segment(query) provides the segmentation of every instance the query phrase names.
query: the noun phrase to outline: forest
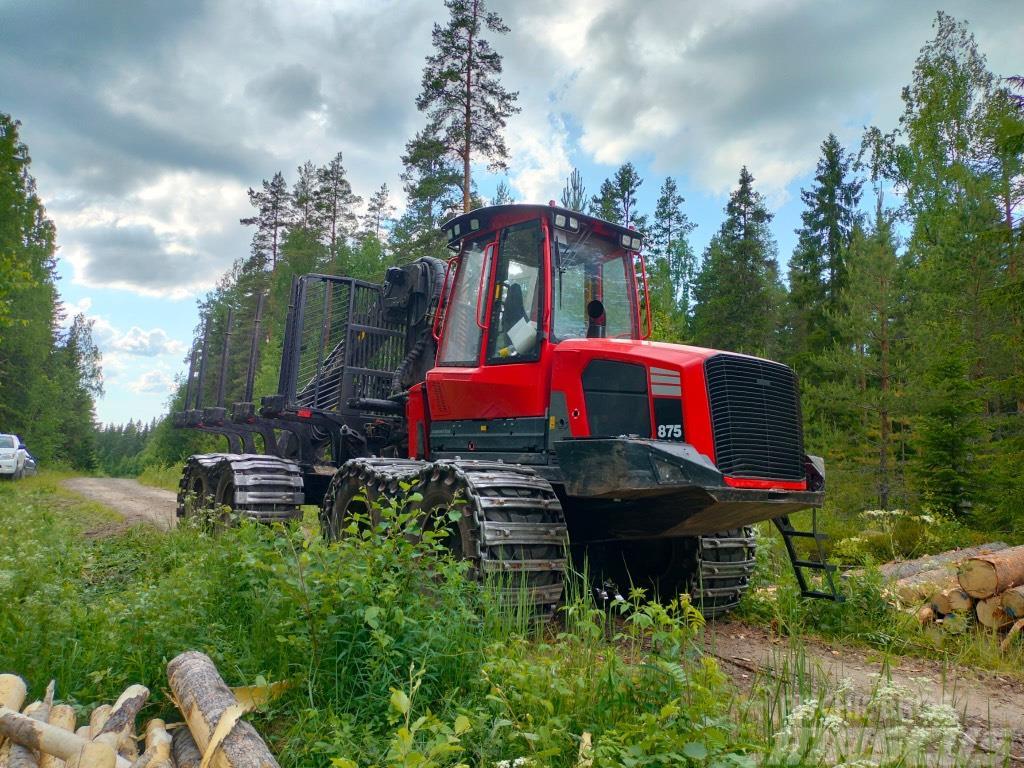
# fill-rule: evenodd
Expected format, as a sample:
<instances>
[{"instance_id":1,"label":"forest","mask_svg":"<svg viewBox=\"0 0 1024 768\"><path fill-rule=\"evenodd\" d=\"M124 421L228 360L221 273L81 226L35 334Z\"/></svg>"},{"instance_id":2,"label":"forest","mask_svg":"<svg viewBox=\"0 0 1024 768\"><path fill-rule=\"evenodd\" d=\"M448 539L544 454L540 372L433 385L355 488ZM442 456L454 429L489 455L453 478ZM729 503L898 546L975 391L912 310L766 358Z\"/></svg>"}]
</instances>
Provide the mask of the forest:
<instances>
[{"instance_id":1,"label":"forest","mask_svg":"<svg viewBox=\"0 0 1024 768\"><path fill-rule=\"evenodd\" d=\"M694 228L674 178L643 179L630 161L597 184L574 171L557 197L567 207L633 226L645 234L657 339L744 352L787 362L800 374L808 450L828 459L831 507L848 511L903 508L965 521L989 531L1010 531L1024 519L1024 278L1024 78L992 72L966 24L940 11L902 91L903 112L895 125L866 127L859 141L845 146L834 134L824 136L813 179L801 192L803 211L795 249L781 264L770 210L750 168L740 167L719 226L701 255L689 243ZM252 229L251 248L200 302L199 338L209 321L215 338L231 309L234 328L250 329L258 295L265 295L254 398L276 391L280 339L292 276L313 271L379 280L387 266L446 253L438 226L453 214L482 205L515 202L502 174L510 159L502 137L506 119L517 111L517 95L501 87L502 59L483 37L508 31L499 17L461 18L471 6L449 2L449 26L436 25L417 103L425 124L405 145L401 213L387 184L363 197L351 188L340 150L324 165L306 161L287 179L283 171L248 190L253 213L239 223ZM63 319L53 274L55 234L35 193L26 148L18 142L16 121L2 117L2 205L18 215L4 217L0 243L0 423L23 434L46 459L113 474L135 474L147 467L176 465L192 451L215 448L208 438L172 428L167 417L152 425L92 426L91 401L102 391L98 356L85 318ZM451 88L451 77L468 59L477 62L477 87L471 95ZM239 348L229 362L229 391L241 390L247 353ZM484 168L500 177L494 197L486 200L476 190ZM642 185L660 185L654 210L640 210L636 194ZM470 45L452 31L468 23L482 31ZM171 413L183 403L184 384L168 404Z\"/></svg>"}]
</instances>

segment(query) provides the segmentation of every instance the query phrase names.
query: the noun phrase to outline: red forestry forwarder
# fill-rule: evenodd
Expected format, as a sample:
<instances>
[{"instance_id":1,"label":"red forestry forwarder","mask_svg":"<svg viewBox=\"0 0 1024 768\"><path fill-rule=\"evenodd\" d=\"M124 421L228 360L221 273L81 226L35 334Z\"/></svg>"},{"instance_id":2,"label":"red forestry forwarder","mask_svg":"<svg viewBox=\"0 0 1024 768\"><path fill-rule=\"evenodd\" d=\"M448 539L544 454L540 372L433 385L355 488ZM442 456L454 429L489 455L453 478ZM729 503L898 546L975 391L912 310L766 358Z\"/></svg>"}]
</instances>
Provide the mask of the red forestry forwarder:
<instances>
[{"instance_id":1,"label":"red forestry forwarder","mask_svg":"<svg viewBox=\"0 0 1024 768\"><path fill-rule=\"evenodd\" d=\"M425 516L464 499L448 540L455 554L472 561L474 576L496 572L522 575L538 607L558 604L569 553L602 584L641 586L665 596L687 591L709 616L735 606L754 568L753 522L772 519L781 531L804 595L835 598L831 569L820 555L821 533L793 530L787 513L821 505L824 494L823 460L804 454L797 376L785 365L749 356L650 340L651 315L639 232L551 204L489 206L458 216L443 226L453 256L447 264L431 257L389 270L382 286L346 277L307 275L295 279L283 342L279 394L263 398L259 412L251 401L262 303L256 308L243 399L226 408L225 382L238 356L231 354L232 318L208 327L193 352L184 411L175 414L175 425L224 435L231 453L192 455L184 467L177 514L191 514L198 496L265 522L295 517L303 503L320 505L324 534L337 537L352 513L366 513L364 501L414 488ZM820 556L800 559L793 538L808 537ZM207 378L217 335L222 339L217 383ZM828 591L811 589L805 568L822 571Z\"/></svg>"}]
</instances>

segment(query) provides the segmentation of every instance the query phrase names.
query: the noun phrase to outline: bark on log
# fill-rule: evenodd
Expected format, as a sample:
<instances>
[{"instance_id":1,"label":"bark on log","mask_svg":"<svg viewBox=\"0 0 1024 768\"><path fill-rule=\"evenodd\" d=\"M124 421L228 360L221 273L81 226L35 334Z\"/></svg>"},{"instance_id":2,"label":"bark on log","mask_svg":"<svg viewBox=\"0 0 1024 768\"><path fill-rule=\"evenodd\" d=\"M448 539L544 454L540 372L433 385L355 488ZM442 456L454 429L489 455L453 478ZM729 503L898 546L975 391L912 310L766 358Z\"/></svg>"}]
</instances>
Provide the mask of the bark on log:
<instances>
[{"instance_id":1,"label":"bark on log","mask_svg":"<svg viewBox=\"0 0 1024 768\"><path fill-rule=\"evenodd\" d=\"M1015 620L1024 619L1024 586L1019 586L1007 590L1001 594L1003 608L1008 615Z\"/></svg>"},{"instance_id":2,"label":"bark on log","mask_svg":"<svg viewBox=\"0 0 1024 768\"><path fill-rule=\"evenodd\" d=\"M197 746L204 754L209 749L213 735L222 717L237 717L242 710L236 699L217 671L211 659L201 652L189 651L178 656L169 663L167 671L169 683ZM216 768L278 768L278 763L254 728L243 720L237 720L223 739L212 758L207 756L208 764Z\"/></svg>"},{"instance_id":3,"label":"bark on log","mask_svg":"<svg viewBox=\"0 0 1024 768\"><path fill-rule=\"evenodd\" d=\"M1012 587L1024 584L1024 545L988 555L973 557L960 564L959 583L969 595L981 599L1001 593Z\"/></svg>"},{"instance_id":4,"label":"bark on log","mask_svg":"<svg viewBox=\"0 0 1024 768\"><path fill-rule=\"evenodd\" d=\"M132 760L138 757L138 751L133 734L137 715L148 699L150 693L147 687L135 684L128 687L121 695L110 710L100 729L93 736L94 740L110 740L103 738L108 735L114 739L114 745L120 755Z\"/></svg>"},{"instance_id":5,"label":"bark on log","mask_svg":"<svg viewBox=\"0 0 1024 768\"><path fill-rule=\"evenodd\" d=\"M145 768L173 768L171 753L172 738L166 729L165 721L158 719L151 719L146 727L145 736L145 751L150 754L149 760L144 763Z\"/></svg>"},{"instance_id":6,"label":"bark on log","mask_svg":"<svg viewBox=\"0 0 1024 768\"><path fill-rule=\"evenodd\" d=\"M62 704L52 706L48 720L49 724L72 733L74 733L77 719L74 708L68 705ZM48 754L43 754L40 759L39 764L40 768L64 768L66 762L55 756Z\"/></svg>"},{"instance_id":7,"label":"bark on log","mask_svg":"<svg viewBox=\"0 0 1024 768\"><path fill-rule=\"evenodd\" d=\"M979 623L987 627L1001 629L1012 624L1013 620L1007 615L1002 605L1002 601L1000 595L977 601L976 610Z\"/></svg>"},{"instance_id":8,"label":"bark on log","mask_svg":"<svg viewBox=\"0 0 1024 768\"><path fill-rule=\"evenodd\" d=\"M956 574L952 569L944 568L924 572L902 579L896 583L895 588L896 594L901 602L908 606L918 606L930 600L933 594L943 590L957 587Z\"/></svg>"},{"instance_id":9,"label":"bark on log","mask_svg":"<svg viewBox=\"0 0 1024 768\"><path fill-rule=\"evenodd\" d=\"M1002 542L994 542L976 546L964 548L927 556L908 561L900 561L883 564L879 568L880 572L889 579L898 580L913 576L926 571L957 564L968 558L992 553L1007 549L1007 545Z\"/></svg>"},{"instance_id":10,"label":"bark on log","mask_svg":"<svg viewBox=\"0 0 1024 768\"><path fill-rule=\"evenodd\" d=\"M6 707L0 705L0 733L15 743L43 752L54 755L66 761L68 768L131 768L130 763L117 755L108 745L87 740L48 723L35 720Z\"/></svg>"},{"instance_id":11,"label":"bark on log","mask_svg":"<svg viewBox=\"0 0 1024 768\"><path fill-rule=\"evenodd\" d=\"M202 756L188 727L180 727L175 730L172 739L172 750L173 758L177 768L199 768L202 761Z\"/></svg>"}]
</instances>

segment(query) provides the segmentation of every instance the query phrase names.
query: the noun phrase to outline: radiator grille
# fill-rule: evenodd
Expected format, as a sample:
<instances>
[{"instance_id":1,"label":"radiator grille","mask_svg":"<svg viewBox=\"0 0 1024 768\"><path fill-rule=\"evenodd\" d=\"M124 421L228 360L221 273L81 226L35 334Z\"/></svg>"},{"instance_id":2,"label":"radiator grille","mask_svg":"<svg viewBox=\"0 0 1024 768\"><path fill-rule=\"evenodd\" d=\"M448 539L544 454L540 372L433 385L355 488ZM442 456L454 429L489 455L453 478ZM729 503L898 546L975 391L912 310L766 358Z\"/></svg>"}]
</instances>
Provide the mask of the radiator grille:
<instances>
[{"instance_id":1,"label":"radiator grille","mask_svg":"<svg viewBox=\"0 0 1024 768\"><path fill-rule=\"evenodd\" d=\"M796 377L792 370L778 363L729 355L717 355L705 361L705 366L717 467L728 476L799 481L804 479L802 426Z\"/></svg>"}]
</instances>

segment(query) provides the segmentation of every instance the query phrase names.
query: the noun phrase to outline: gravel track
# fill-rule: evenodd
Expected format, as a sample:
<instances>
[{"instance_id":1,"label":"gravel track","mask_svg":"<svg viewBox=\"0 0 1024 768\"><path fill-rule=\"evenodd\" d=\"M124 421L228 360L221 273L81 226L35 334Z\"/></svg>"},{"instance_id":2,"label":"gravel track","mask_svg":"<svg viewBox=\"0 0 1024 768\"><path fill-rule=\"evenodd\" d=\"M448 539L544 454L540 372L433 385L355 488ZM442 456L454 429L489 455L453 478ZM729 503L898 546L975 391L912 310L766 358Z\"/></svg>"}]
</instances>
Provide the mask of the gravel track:
<instances>
[{"instance_id":1,"label":"gravel track","mask_svg":"<svg viewBox=\"0 0 1024 768\"><path fill-rule=\"evenodd\" d=\"M162 530L169 530L175 526L176 495L170 491L143 485L133 479L80 477L63 481L63 486L67 489L111 508L124 518L124 523L115 523L87 532L92 537L115 534L130 526L146 522Z\"/></svg>"}]
</instances>

